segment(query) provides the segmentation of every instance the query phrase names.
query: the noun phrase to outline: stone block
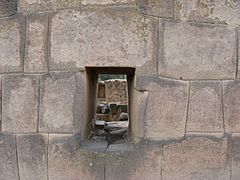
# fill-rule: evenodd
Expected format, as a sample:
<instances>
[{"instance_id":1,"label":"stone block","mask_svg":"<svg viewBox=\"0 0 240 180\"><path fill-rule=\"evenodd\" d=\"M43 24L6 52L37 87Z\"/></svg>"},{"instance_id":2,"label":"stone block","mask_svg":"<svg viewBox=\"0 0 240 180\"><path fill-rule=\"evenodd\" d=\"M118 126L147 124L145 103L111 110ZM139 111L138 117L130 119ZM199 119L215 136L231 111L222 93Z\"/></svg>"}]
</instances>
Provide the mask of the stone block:
<instances>
[{"instance_id":1,"label":"stone block","mask_svg":"<svg viewBox=\"0 0 240 180\"><path fill-rule=\"evenodd\" d=\"M79 135L70 135L50 134L49 139L49 150L48 154L49 160L48 158L49 166L48 164L49 170L49 180L104 180L104 166L105 160L103 152L99 152L82 148L81 148Z\"/></svg>"},{"instance_id":2,"label":"stone block","mask_svg":"<svg viewBox=\"0 0 240 180\"><path fill-rule=\"evenodd\" d=\"M159 63L159 75L166 77L171 77L179 79L230 79L235 78L236 64L236 49L235 30L225 26L214 26L210 24L200 24L166 21L160 21L160 40Z\"/></svg>"},{"instance_id":3,"label":"stone block","mask_svg":"<svg viewBox=\"0 0 240 180\"><path fill-rule=\"evenodd\" d=\"M5 19L0 19L0 48L1 46L0 55L0 73L9 72L19 72L23 70L23 53L24 47L23 43L24 37L24 22L22 17L18 16L19 17L13 17Z\"/></svg>"},{"instance_id":4,"label":"stone block","mask_svg":"<svg viewBox=\"0 0 240 180\"><path fill-rule=\"evenodd\" d=\"M16 148L15 135L0 134L0 174L0 179L3 180L14 180L18 179L18 171L17 165Z\"/></svg>"},{"instance_id":5,"label":"stone block","mask_svg":"<svg viewBox=\"0 0 240 180\"><path fill-rule=\"evenodd\" d=\"M47 45L48 39L47 41L48 27L48 17L45 15L33 15L27 17L26 39L25 57L24 66L24 71L28 73L40 73L45 72L48 70L47 63Z\"/></svg>"},{"instance_id":6,"label":"stone block","mask_svg":"<svg viewBox=\"0 0 240 180\"><path fill-rule=\"evenodd\" d=\"M1 0L0 3L0 17L5 17L10 16L16 14L17 10L17 0Z\"/></svg>"},{"instance_id":7,"label":"stone block","mask_svg":"<svg viewBox=\"0 0 240 180\"><path fill-rule=\"evenodd\" d=\"M223 114L222 110L221 91L221 82L219 81L194 81L196 82L191 82L190 89L189 106L187 124L187 132L223 132Z\"/></svg>"},{"instance_id":8,"label":"stone block","mask_svg":"<svg viewBox=\"0 0 240 180\"><path fill-rule=\"evenodd\" d=\"M57 132L66 133L79 132L80 128L80 123L82 120L83 113L85 109L84 106L84 88L83 75L82 73L64 72L56 72L54 73L46 74L41 77L40 84L41 85L40 90L40 109L39 132Z\"/></svg>"},{"instance_id":9,"label":"stone block","mask_svg":"<svg viewBox=\"0 0 240 180\"><path fill-rule=\"evenodd\" d=\"M234 138L233 136L233 142L232 146L233 144L232 155L232 176L231 180L239 180L240 174L240 138L239 136L235 136Z\"/></svg>"},{"instance_id":10,"label":"stone block","mask_svg":"<svg viewBox=\"0 0 240 180\"><path fill-rule=\"evenodd\" d=\"M230 161L228 152L229 148L228 142L226 138L222 139L215 140L204 137L196 137L198 138L189 139L174 143L165 145L163 148L163 157L162 180L177 180L181 179L196 180L226 180L230 179Z\"/></svg>"},{"instance_id":11,"label":"stone block","mask_svg":"<svg viewBox=\"0 0 240 180\"><path fill-rule=\"evenodd\" d=\"M161 156L162 150L161 146L155 143L154 145L150 143L140 144L136 147L130 144L114 144L109 146L106 153L106 169L105 167L106 172L105 176L106 180L123 180L121 179L128 180L147 180L145 179L153 180L157 180L161 179Z\"/></svg>"},{"instance_id":12,"label":"stone block","mask_svg":"<svg viewBox=\"0 0 240 180\"><path fill-rule=\"evenodd\" d=\"M38 134L29 134L25 135L18 135L17 138L18 158L20 179L29 180L47 180L47 153L48 135Z\"/></svg>"},{"instance_id":13,"label":"stone block","mask_svg":"<svg viewBox=\"0 0 240 180\"><path fill-rule=\"evenodd\" d=\"M114 6L118 5L116 6L123 5L136 5L137 1L138 0L82 0L82 4L85 5L116 5Z\"/></svg>"},{"instance_id":14,"label":"stone block","mask_svg":"<svg viewBox=\"0 0 240 180\"><path fill-rule=\"evenodd\" d=\"M235 81L233 80L231 81L223 81L223 96L224 110L224 114L225 126L226 132L231 133L240 133L240 116L239 112L240 102L240 81L238 80Z\"/></svg>"},{"instance_id":15,"label":"stone block","mask_svg":"<svg viewBox=\"0 0 240 180\"><path fill-rule=\"evenodd\" d=\"M174 1L172 0L140 0L139 3L139 9L141 13L147 14L159 17L168 18L173 18L173 11Z\"/></svg>"},{"instance_id":16,"label":"stone block","mask_svg":"<svg viewBox=\"0 0 240 180\"><path fill-rule=\"evenodd\" d=\"M217 0L211 1L213 0L176 0L175 5L175 18L180 20L187 21L209 22L212 23L223 23L227 24L231 26L239 26L240 24L239 20L240 18L240 1L238 0L226 0L228 1Z\"/></svg>"},{"instance_id":17,"label":"stone block","mask_svg":"<svg viewBox=\"0 0 240 180\"><path fill-rule=\"evenodd\" d=\"M93 9L95 10L72 11L61 11L52 18L51 39L51 55L50 70L83 68L86 66L110 67L136 67L141 68L141 73L156 74L157 52L158 20L154 18L138 15L134 10L124 9L119 10L115 9Z\"/></svg>"},{"instance_id":18,"label":"stone block","mask_svg":"<svg viewBox=\"0 0 240 180\"><path fill-rule=\"evenodd\" d=\"M25 13L39 12L50 11L61 9L70 8L76 8L80 7L81 3L81 1L79 0L19 0L18 5L19 10Z\"/></svg>"},{"instance_id":19,"label":"stone block","mask_svg":"<svg viewBox=\"0 0 240 180\"><path fill-rule=\"evenodd\" d=\"M25 133L28 132L37 132L38 116L38 99L39 79L37 76L31 75L3 75L2 90L2 94L3 92L2 99L2 131L5 132Z\"/></svg>"},{"instance_id":20,"label":"stone block","mask_svg":"<svg viewBox=\"0 0 240 180\"><path fill-rule=\"evenodd\" d=\"M136 81L136 85L137 89L147 90L149 92L148 94L147 107L145 113L146 115L144 124L145 134L145 139L158 140L162 140L180 138L184 136L185 132L185 127L187 111L188 95L189 88L188 83L183 81L171 80L157 77L141 76L143 77L138 76Z\"/></svg>"}]
</instances>

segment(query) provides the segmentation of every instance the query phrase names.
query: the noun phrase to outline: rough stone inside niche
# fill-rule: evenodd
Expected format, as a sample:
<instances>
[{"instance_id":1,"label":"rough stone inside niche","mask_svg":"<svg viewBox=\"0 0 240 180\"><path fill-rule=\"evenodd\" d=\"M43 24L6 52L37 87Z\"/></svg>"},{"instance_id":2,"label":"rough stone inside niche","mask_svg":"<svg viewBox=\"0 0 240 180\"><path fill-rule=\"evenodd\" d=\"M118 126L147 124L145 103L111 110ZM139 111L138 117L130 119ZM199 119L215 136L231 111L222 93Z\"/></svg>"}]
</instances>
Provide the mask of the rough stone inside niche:
<instances>
[{"instance_id":1,"label":"rough stone inside niche","mask_svg":"<svg viewBox=\"0 0 240 180\"><path fill-rule=\"evenodd\" d=\"M92 124L92 128L89 139L96 141L106 141L110 144L115 143L122 143L126 140L128 132L129 123L128 102L129 101L128 96L128 89L127 76L123 74L99 74L98 77L96 96L96 110L93 116Z\"/></svg>"}]
</instances>

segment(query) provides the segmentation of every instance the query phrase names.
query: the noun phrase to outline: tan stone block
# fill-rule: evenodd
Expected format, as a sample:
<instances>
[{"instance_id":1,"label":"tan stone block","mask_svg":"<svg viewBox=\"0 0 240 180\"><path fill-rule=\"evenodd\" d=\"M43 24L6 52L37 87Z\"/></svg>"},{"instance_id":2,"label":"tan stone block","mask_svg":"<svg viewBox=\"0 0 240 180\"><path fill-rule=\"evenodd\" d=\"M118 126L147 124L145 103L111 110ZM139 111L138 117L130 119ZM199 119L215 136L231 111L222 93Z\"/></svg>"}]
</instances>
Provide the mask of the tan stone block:
<instances>
[{"instance_id":1,"label":"tan stone block","mask_svg":"<svg viewBox=\"0 0 240 180\"><path fill-rule=\"evenodd\" d=\"M148 98L147 107L145 111L144 125L145 133L145 138L153 140L162 140L180 138L184 136L185 132L186 115L187 111L188 93L189 90L188 83L183 81L171 80L157 77L153 77L145 76L142 77L138 76L136 82L136 88L142 90L148 90Z\"/></svg>"},{"instance_id":2,"label":"tan stone block","mask_svg":"<svg viewBox=\"0 0 240 180\"><path fill-rule=\"evenodd\" d=\"M189 79L228 79L235 78L236 64L236 50L235 29L224 26L215 26L208 24L200 24L166 21L160 21L160 40L159 63L159 75L166 77Z\"/></svg>"},{"instance_id":3,"label":"tan stone block","mask_svg":"<svg viewBox=\"0 0 240 180\"><path fill-rule=\"evenodd\" d=\"M240 24L239 20L240 18L240 1L238 0L229 0L225 1L221 0L213 0L215 1L209 0L176 0L175 5L175 18L180 20L187 21L212 22L210 23L225 23L232 26L239 26Z\"/></svg>"},{"instance_id":4,"label":"tan stone block","mask_svg":"<svg viewBox=\"0 0 240 180\"><path fill-rule=\"evenodd\" d=\"M236 136L233 138L233 142L232 157L232 176L231 180L239 180L240 174L240 136Z\"/></svg>"},{"instance_id":5,"label":"tan stone block","mask_svg":"<svg viewBox=\"0 0 240 180\"><path fill-rule=\"evenodd\" d=\"M2 131L5 132L35 132L37 131L38 117L38 97L39 79L37 76L29 75L3 75L2 90L2 104L3 102L2 111Z\"/></svg>"},{"instance_id":6,"label":"tan stone block","mask_svg":"<svg viewBox=\"0 0 240 180\"><path fill-rule=\"evenodd\" d=\"M55 15L52 20L51 37L51 54L50 69L54 70L61 69L66 69L83 68L86 66L97 66L101 67L105 66L124 67L137 67L142 69L142 73L156 74L156 68L157 59L156 55L157 51L157 29L158 23L157 19L140 15L135 12L128 9L123 9L119 10L115 9L97 9L93 10L73 11L63 11Z\"/></svg>"},{"instance_id":7,"label":"tan stone block","mask_svg":"<svg viewBox=\"0 0 240 180\"><path fill-rule=\"evenodd\" d=\"M23 70L22 64L23 60L23 47L24 49L23 41L24 37L23 32L24 28L24 22L22 17L19 16L6 19L1 19L0 22L0 48L1 46L0 55L0 71L1 73L6 72L19 72Z\"/></svg>"},{"instance_id":8,"label":"tan stone block","mask_svg":"<svg viewBox=\"0 0 240 180\"><path fill-rule=\"evenodd\" d=\"M38 134L29 134L25 135L18 135L17 138L18 158L19 167L20 175L20 179L29 180L47 180L47 153L48 135Z\"/></svg>"},{"instance_id":9,"label":"tan stone block","mask_svg":"<svg viewBox=\"0 0 240 180\"><path fill-rule=\"evenodd\" d=\"M82 4L85 5L136 5L137 0L82 0Z\"/></svg>"},{"instance_id":10,"label":"tan stone block","mask_svg":"<svg viewBox=\"0 0 240 180\"><path fill-rule=\"evenodd\" d=\"M0 134L0 174L0 179L3 180L14 180L18 179L18 171L17 165L16 148L15 135Z\"/></svg>"},{"instance_id":11,"label":"tan stone block","mask_svg":"<svg viewBox=\"0 0 240 180\"><path fill-rule=\"evenodd\" d=\"M230 162L228 154L228 142L226 138L224 139L213 140L205 137L196 137L198 138L188 139L180 142L176 142L171 144L165 145L163 148L163 165L162 174L163 180L178 180L182 179L191 180L225 180L230 179L230 169L229 164Z\"/></svg>"},{"instance_id":12,"label":"tan stone block","mask_svg":"<svg viewBox=\"0 0 240 180\"><path fill-rule=\"evenodd\" d=\"M238 80L234 81L223 81L223 94L224 112L224 116L226 132L231 133L240 133L240 116L239 112L240 102L240 81Z\"/></svg>"},{"instance_id":13,"label":"tan stone block","mask_svg":"<svg viewBox=\"0 0 240 180\"><path fill-rule=\"evenodd\" d=\"M18 5L19 10L23 12L29 13L33 12L37 12L53 10L68 8L76 8L80 7L81 3L81 1L79 0L19 0Z\"/></svg>"},{"instance_id":14,"label":"tan stone block","mask_svg":"<svg viewBox=\"0 0 240 180\"><path fill-rule=\"evenodd\" d=\"M36 73L47 72L47 45L48 21L48 17L45 15L37 15L33 16L33 15L27 17L26 39L25 57L24 66L24 71L30 73Z\"/></svg>"},{"instance_id":15,"label":"tan stone block","mask_svg":"<svg viewBox=\"0 0 240 180\"><path fill-rule=\"evenodd\" d=\"M5 17L10 16L16 14L17 10L17 0L1 0L0 3L0 17Z\"/></svg>"},{"instance_id":16,"label":"tan stone block","mask_svg":"<svg viewBox=\"0 0 240 180\"><path fill-rule=\"evenodd\" d=\"M80 123L83 118L84 106L84 88L83 75L82 73L64 72L54 72L56 73L47 74L42 76L40 84L41 85L40 90L40 109L39 132L58 132L71 133L80 131Z\"/></svg>"},{"instance_id":17,"label":"tan stone block","mask_svg":"<svg viewBox=\"0 0 240 180\"><path fill-rule=\"evenodd\" d=\"M161 179L161 157L162 149L160 145L146 142L146 143L138 145L137 147L133 147L133 145L127 144L115 144L109 146L106 153L106 175L105 173L106 180L134 180L138 179L139 180L157 180Z\"/></svg>"},{"instance_id":18,"label":"tan stone block","mask_svg":"<svg viewBox=\"0 0 240 180\"><path fill-rule=\"evenodd\" d=\"M49 139L49 147L48 158L49 166L48 164L49 170L49 180L104 180L104 165L105 161L103 152L99 152L82 148L81 148L79 135L70 135L50 134Z\"/></svg>"},{"instance_id":19,"label":"tan stone block","mask_svg":"<svg viewBox=\"0 0 240 180\"><path fill-rule=\"evenodd\" d=\"M190 91L189 108L188 112L187 127L187 132L223 132L223 114L222 110L221 93L221 82L219 81L197 81L195 82L191 82Z\"/></svg>"},{"instance_id":20,"label":"tan stone block","mask_svg":"<svg viewBox=\"0 0 240 180\"><path fill-rule=\"evenodd\" d=\"M167 18L173 18L173 11L174 1L172 0L140 0L139 3L139 8L141 13L144 13L155 16Z\"/></svg>"}]
</instances>

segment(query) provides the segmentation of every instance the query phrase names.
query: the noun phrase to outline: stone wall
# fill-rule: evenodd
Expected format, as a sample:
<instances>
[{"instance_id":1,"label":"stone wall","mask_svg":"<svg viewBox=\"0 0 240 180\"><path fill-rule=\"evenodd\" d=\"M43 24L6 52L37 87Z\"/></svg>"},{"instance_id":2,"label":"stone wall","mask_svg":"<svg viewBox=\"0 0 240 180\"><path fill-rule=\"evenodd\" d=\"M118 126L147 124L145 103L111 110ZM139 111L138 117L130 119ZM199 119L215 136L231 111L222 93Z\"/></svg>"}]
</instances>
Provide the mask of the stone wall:
<instances>
[{"instance_id":1,"label":"stone wall","mask_svg":"<svg viewBox=\"0 0 240 180\"><path fill-rule=\"evenodd\" d=\"M240 0L42 0L2 0L0 4L0 72L1 76L0 165L0 180L92 180L126 180L181 180L240 180L240 67L239 63ZM130 139L128 143L107 146L106 142L88 142L83 134L89 123L88 114L89 97L87 88L90 81L85 67L131 67L136 68L134 79L130 87Z\"/></svg>"}]
</instances>

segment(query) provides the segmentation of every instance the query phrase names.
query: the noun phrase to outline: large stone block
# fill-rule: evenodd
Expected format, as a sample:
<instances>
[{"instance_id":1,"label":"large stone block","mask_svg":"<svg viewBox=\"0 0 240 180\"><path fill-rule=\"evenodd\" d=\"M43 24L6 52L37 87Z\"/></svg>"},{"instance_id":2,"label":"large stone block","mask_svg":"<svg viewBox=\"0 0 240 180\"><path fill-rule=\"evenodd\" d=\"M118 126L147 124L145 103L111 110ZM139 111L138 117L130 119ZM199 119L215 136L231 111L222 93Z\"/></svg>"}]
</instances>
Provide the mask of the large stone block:
<instances>
[{"instance_id":1,"label":"large stone block","mask_svg":"<svg viewBox=\"0 0 240 180\"><path fill-rule=\"evenodd\" d=\"M66 133L79 132L80 130L80 122L82 121L84 109L85 109L84 104L84 84L83 77L82 73L62 72L58 72L54 73L48 74L42 76L40 82L41 87L40 88L40 109L39 132L62 132Z\"/></svg>"},{"instance_id":2,"label":"large stone block","mask_svg":"<svg viewBox=\"0 0 240 180\"><path fill-rule=\"evenodd\" d=\"M67 8L76 8L80 7L81 3L81 1L79 0L19 0L18 5L20 11L28 13L35 12L47 11L54 10L62 9Z\"/></svg>"},{"instance_id":3,"label":"large stone block","mask_svg":"<svg viewBox=\"0 0 240 180\"><path fill-rule=\"evenodd\" d=\"M160 21L160 40L159 63L159 75L176 78L191 79L228 79L235 78L236 64L236 46L235 33L234 29L223 26L215 26L207 24L201 24L187 23L168 21Z\"/></svg>"},{"instance_id":4,"label":"large stone block","mask_svg":"<svg viewBox=\"0 0 240 180\"><path fill-rule=\"evenodd\" d=\"M161 157L162 149L160 145L151 143L145 143L135 147L130 144L118 144L110 145L106 153L106 161L105 176L106 180L137 180L135 179L142 180L157 180L161 179Z\"/></svg>"},{"instance_id":5,"label":"large stone block","mask_svg":"<svg viewBox=\"0 0 240 180\"><path fill-rule=\"evenodd\" d=\"M16 14L17 10L17 0L1 0L0 3L0 17L5 17L10 16Z\"/></svg>"},{"instance_id":6,"label":"large stone block","mask_svg":"<svg viewBox=\"0 0 240 180\"><path fill-rule=\"evenodd\" d=\"M138 77L136 81L136 87L141 90L148 90L148 98L147 107L145 113L146 114L144 120L145 138L153 140L164 140L169 139L180 138L184 136L185 132L185 127L187 111L188 95L189 88L188 83L183 81L172 80L156 77Z\"/></svg>"},{"instance_id":7,"label":"large stone block","mask_svg":"<svg viewBox=\"0 0 240 180\"><path fill-rule=\"evenodd\" d=\"M19 16L20 17L16 17L5 19L0 19L0 48L1 46L0 55L0 73L7 72L19 72L23 70L23 55L24 47L23 43L24 37L24 23L23 18Z\"/></svg>"},{"instance_id":8,"label":"large stone block","mask_svg":"<svg viewBox=\"0 0 240 180\"><path fill-rule=\"evenodd\" d=\"M0 174L0 179L3 180L17 180L18 178L17 157L16 156L16 147L15 136L11 135L4 134L0 134Z\"/></svg>"},{"instance_id":9,"label":"large stone block","mask_svg":"<svg viewBox=\"0 0 240 180\"><path fill-rule=\"evenodd\" d=\"M226 1L220 0L176 0L175 5L175 18L180 20L187 21L197 21L201 22L220 23L225 23L232 26L239 26L240 24L239 20L240 18L240 1L238 0L228 0Z\"/></svg>"},{"instance_id":10,"label":"large stone block","mask_svg":"<svg viewBox=\"0 0 240 180\"><path fill-rule=\"evenodd\" d=\"M174 1L172 0L140 0L139 2L139 6L140 12L155 16L167 18L173 18L173 11Z\"/></svg>"},{"instance_id":11,"label":"large stone block","mask_svg":"<svg viewBox=\"0 0 240 180\"><path fill-rule=\"evenodd\" d=\"M48 164L49 170L49 180L104 180L104 169L105 157L103 152L99 152L85 149L80 147L80 137L77 135L57 135L51 134L49 138L49 150L48 154L49 160L48 158L49 166Z\"/></svg>"},{"instance_id":12,"label":"large stone block","mask_svg":"<svg viewBox=\"0 0 240 180\"><path fill-rule=\"evenodd\" d=\"M239 112L240 108L240 81L238 80L234 81L223 81L223 96L224 110L224 114L225 126L226 132L231 133L240 133L240 116Z\"/></svg>"},{"instance_id":13,"label":"large stone block","mask_svg":"<svg viewBox=\"0 0 240 180\"><path fill-rule=\"evenodd\" d=\"M187 132L223 132L223 114L222 110L221 91L221 82L219 81L198 81L200 82L194 81L196 82L191 82L190 91L189 108L188 112L187 127Z\"/></svg>"},{"instance_id":14,"label":"large stone block","mask_svg":"<svg viewBox=\"0 0 240 180\"><path fill-rule=\"evenodd\" d=\"M48 39L47 41L48 27L48 17L45 15L33 15L27 17L26 39L25 57L24 66L24 71L28 73L36 73L46 72L48 67L47 66L47 45Z\"/></svg>"},{"instance_id":15,"label":"large stone block","mask_svg":"<svg viewBox=\"0 0 240 180\"><path fill-rule=\"evenodd\" d=\"M118 9L94 9L96 10L73 11L63 11L57 14L52 18L51 39L51 55L50 70L65 69L83 68L86 66L97 66L134 67L138 67L142 69L142 73L156 74L157 52L157 40L158 34L157 30L158 23L157 19L140 15L133 11L126 9L116 10Z\"/></svg>"},{"instance_id":16,"label":"large stone block","mask_svg":"<svg viewBox=\"0 0 240 180\"><path fill-rule=\"evenodd\" d=\"M47 153L48 135L36 134L30 134L26 135L18 135L17 137L18 157L20 179L29 180L47 180Z\"/></svg>"},{"instance_id":17,"label":"large stone block","mask_svg":"<svg viewBox=\"0 0 240 180\"><path fill-rule=\"evenodd\" d=\"M231 180L239 180L240 174L240 138L239 136L235 136L233 139L233 143L232 156L232 176Z\"/></svg>"},{"instance_id":18,"label":"large stone block","mask_svg":"<svg viewBox=\"0 0 240 180\"><path fill-rule=\"evenodd\" d=\"M85 5L136 5L137 1L138 0L82 0L82 4Z\"/></svg>"},{"instance_id":19,"label":"large stone block","mask_svg":"<svg viewBox=\"0 0 240 180\"><path fill-rule=\"evenodd\" d=\"M165 145L163 148L163 165L162 174L163 180L177 180L181 179L192 180L230 180L230 164L228 150L229 147L227 139L215 140L207 139L209 138L197 137L199 138L190 139L179 142L176 142L172 144Z\"/></svg>"},{"instance_id":20,"label":"large stone block","mask_svg":"<svg viewBox=\"0 0 240 180\"><path fill-rule=\"evenodd\" d=\"M37 131L38 117L38 97L39 79L37 76L29 75L3 75L2 90L2 104L3 102L2 111L2 131L5 132L19 132L17 133L35 132Z\"/></svg>"}]
</instances>

